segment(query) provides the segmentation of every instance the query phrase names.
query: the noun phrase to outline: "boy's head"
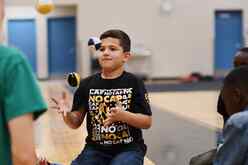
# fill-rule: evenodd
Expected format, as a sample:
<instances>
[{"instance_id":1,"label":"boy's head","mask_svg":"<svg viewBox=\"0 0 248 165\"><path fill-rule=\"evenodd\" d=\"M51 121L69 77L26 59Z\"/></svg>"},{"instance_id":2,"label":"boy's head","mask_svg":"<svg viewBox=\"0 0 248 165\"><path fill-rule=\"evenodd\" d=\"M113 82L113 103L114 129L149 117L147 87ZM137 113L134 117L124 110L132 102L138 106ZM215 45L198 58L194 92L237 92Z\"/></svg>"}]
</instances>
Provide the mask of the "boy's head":
<instances>
[{"instance_id":1,"label":"boy's head","mask_svg":"<svg viewBox=\"0 0 248 165\"><path fill-rule=\"evenodd\" d=\"M131 44L129 36L124 32L120 30L109 30L105 32L100 36L101 43L98 61L104 72L105 71L111 72L116 71L121 71L125 68L123 68L125 62L126 63L127 62L130 56L130 44Z\"/></svg>"},{"instance_id":2,"label":"boy's head","mask_svg":"<svg viewBox=\"0 0 248 165\"><path fill-rule=\"evenodd\" d=\"M248 66L242 66L234 69L226 76L224 80L224 84L222 94L222 98L223 98L227 113L230 115L241 111L248 106Z\"/></svg>"},{"instance_id":3,"label":"boy's head","mask_svg":"<svg viewBox=\"0 0 248 165\"><path fill-rule=\"evenodd\" d=\"M111 29L113 30L109 30L101 34L100 39L101 40L105 39L111 37L109 38L114 38L119 40L119 43L121 47L122 47L124 52L130 52L131 44L131 42L129 36L123 31L116 29Z\"/></svg>"},{"instance_id":4,"label":"boy's head","mask_svg":"<svg viewBox=\"0 0 248 165\"><path fill-rule=\"evenodd\" d=\"M248 65L248 47L243 47L245 48L241 48L236 54L234 58L234 59L233 63L234 67L240 67L238 66Z\"/></svg>"}]
</instances>

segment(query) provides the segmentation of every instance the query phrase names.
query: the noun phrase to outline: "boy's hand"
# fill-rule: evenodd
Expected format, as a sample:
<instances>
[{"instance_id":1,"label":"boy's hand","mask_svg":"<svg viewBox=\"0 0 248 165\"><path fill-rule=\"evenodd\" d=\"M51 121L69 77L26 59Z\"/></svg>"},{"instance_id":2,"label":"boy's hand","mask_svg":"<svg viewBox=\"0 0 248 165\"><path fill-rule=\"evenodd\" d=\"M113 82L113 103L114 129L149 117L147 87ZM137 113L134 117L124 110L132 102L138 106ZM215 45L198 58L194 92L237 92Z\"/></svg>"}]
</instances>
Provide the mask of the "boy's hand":
<instances>
[{"instance_id":1,"label":"boy's hand","mask_svg":"<svg viewBox=\"0 0 248 165\"><path fill-rule=\"evenodd\" d=\"M56 105L54 105L49 108L55 109L59 114L63 114L64 116L68 115L66 114L71 111L71 106L68 99L67 98L66 93L63 93L62 99L60 100L53 98L51 98L51 101Z\"/></svg>"},{"instance_id":2,"label":"boy's hand","mask_svg":"<svg viewBox=\"0 0 248 165\"><path fill-rule=\"evenodd\" d=\"M117 106L110 109L110 112L107 113L107 118L104 122L103 125L104 123L104 127L110 126L112 123L120 121L124 121L126 116L127 116L127 114L128 112L123 110L122 106L119 103Z\"/></svg>"}]
</instances>

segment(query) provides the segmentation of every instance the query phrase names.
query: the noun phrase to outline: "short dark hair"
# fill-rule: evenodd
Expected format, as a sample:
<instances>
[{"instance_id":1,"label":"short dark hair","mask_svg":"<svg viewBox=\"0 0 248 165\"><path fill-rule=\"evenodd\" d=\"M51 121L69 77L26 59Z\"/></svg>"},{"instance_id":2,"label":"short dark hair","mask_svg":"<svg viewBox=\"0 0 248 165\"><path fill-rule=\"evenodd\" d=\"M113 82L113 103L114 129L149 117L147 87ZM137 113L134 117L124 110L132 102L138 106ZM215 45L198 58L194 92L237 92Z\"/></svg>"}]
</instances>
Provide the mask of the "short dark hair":
<instances>
[{"instance_id":1,"label":"short dark hair","mask_svg":"<svg viewBox=\"0 0 248 165\"><path fill-rule=\"evenodd\" d=\"M117 29L113 29L109 30L101 34L100 39L101 40L109 37L117 39L119 39L120 43L120 46L123 48L124 52L130 52L131 46L131 41L128 35L124 31Z\"/></svg>"},{"instance_id":2,"label":"short dark hair","mask_svg":"<svg viewBox=\"0 0 248 165\"><path fill-rule=\"evenodd\" d=\"M244 53L248 53L248 47L242 47L244 48L240 48L239 51Z\"/></svg>"},{"instance_id":3,"label":"short dark hair","mask_svg":"<svg viewBox=\"0 0 248 165\"><path fill-rule=\"evenodd\" d=\"M242 66L238 67L234 69L225 77L224 81L224 85L230 86L238 88L245 93L247 93L248 95L248 66Z\"/></svg>"}]
</instances>

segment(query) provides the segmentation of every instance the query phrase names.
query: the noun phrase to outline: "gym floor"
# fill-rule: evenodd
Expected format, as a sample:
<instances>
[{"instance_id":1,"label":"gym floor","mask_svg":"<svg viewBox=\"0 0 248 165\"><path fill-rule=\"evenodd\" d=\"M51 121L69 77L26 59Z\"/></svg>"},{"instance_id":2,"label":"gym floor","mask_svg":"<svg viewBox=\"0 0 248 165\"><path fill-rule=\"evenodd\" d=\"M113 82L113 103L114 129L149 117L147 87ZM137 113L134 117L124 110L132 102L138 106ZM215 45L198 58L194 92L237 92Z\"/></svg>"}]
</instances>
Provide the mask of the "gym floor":
<instances>
[{"instance_id":1,"label":"gym floor","mask_svg":"<svg viewBox=\"0 0 248 165\"><path fill-rule=\"evenodd\" d=\"M148 151L146 156L145 165L161 165L165 164L170 165L188 165L190 157L215 147L216 143L216 131L221 128L222 124L221 118L216 112L216 107L218 95L218 90L219 86L213 85L215 88L193 90L189 88L186 90L168 90L164 87L160 87L162 92L157 92L155 87L148 83L147 87L150 92L149 94L153 113L153 124L151 128L147 130L144 130L144 135L145 141L148 146ZM59 163L66 165L70 163L81 151L84 145L84 141L86 134L85 125L76 130L72 130L65 125L61 117L54 111L50 109L35 122L36 131L36 142L38 155L46 157L49 161ZM43 93L49 105L51 102L48 98L53 97L60 98L63 92L67 93L68 99L72 99L71 93L68 89L63 81L51 80L53 81L43 81L40 83L42 88Z\"/></svg>"}]
</instances>

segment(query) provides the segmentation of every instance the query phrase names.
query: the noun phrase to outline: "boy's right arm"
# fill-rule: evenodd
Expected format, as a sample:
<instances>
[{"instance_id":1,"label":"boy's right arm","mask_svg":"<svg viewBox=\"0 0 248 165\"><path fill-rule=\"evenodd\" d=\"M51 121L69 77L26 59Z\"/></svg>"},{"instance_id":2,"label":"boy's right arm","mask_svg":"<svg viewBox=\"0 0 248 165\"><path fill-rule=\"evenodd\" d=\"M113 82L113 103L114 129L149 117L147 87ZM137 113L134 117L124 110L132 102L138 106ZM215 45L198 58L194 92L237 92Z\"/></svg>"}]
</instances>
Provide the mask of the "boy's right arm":
<instances>
[{"instance_id":1,"label":"boy's right arm","mask_svg":"<svg viewBox=\"0 0 248 165\"><path fill-rule=\"evenodd\" d=\"M64 98L62 100L58 100L54 98L51 98L51 100L56 104L50 108L55 109L58 113L62 115L64 121L70 128L75 129L79 128L83 121L85 117L86 113L87 112L83 109L79 109L75 111L71 111L71 107L72 107L69 102L69 101Z\"/></svg>"},{"instance_id":2,"label":"boy's right arm","mask_svg":"<svg viewBox=\"0 0 248 165\"><path fill-rule=\"evenodd\" d=\"M64 122L70 127L70 128L75 129L79 128L83 121L85 117L86 113L86 111L84 110L78 110L80 111L67 112L67 113L65 116L63 112L62 114Z\"/></svg>"}]
</instances>

